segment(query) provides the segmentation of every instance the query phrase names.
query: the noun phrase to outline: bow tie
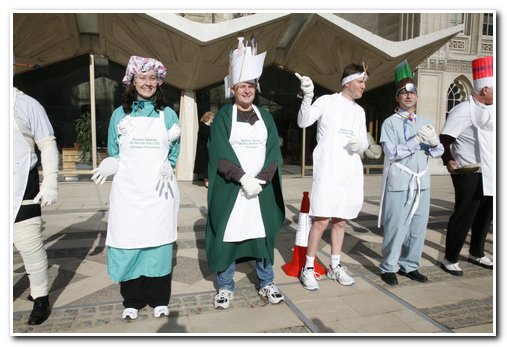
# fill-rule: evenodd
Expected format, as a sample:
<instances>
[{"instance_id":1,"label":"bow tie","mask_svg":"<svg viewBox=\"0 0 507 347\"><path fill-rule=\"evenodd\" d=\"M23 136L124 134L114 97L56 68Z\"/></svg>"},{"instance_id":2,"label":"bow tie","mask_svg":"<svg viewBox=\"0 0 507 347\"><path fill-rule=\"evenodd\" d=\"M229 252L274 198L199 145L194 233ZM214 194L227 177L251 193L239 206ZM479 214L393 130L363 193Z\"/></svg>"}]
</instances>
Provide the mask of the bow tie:
<instances>
[{"instance_id":1,"label":"bow tie","mask_svg":"<svg viewBox=\"0 0 507 347\"><path fill-rule=\"evenodd\" d=\"M135 100L132 105L133 112L135 112L139 109L143 109L145 105L145 101L147 103L150 101L139 100Z\"/></svg>"},{"instance_id":2,"label":"bow tie","mask_svg":"<svg viewBox=\"0 0 507 347\"><path fill-rule=\"evenodd\" d=\"M409 120L413 122L415 121L416 117L414 114L411 113L406 116L404 116L404 118Z\"/></svg>"}]
</instances>

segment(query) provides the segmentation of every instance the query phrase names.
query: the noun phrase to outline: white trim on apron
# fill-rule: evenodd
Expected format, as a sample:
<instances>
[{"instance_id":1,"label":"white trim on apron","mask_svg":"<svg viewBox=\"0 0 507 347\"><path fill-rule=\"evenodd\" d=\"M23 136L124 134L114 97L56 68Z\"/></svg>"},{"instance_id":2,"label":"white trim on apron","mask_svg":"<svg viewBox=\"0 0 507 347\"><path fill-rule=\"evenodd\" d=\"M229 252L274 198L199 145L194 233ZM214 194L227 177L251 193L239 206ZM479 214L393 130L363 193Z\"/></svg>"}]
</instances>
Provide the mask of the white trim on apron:
<instances>
[{"instance_id":1,"label":"white trim on apron","mask_svg":"<svg viewBox=\"0 0 507 347\"><path fill-rule=\"evenodd\" d=\"M409 224L418 207L420 198L421 184L421 177L425 175L428 169L423 170L422 172L416 173L411 170L407 167L399 163L394 163L395 166L408 173L412 176L410 180L409 194L405 203L406 204L413 202L412 208L411 209L407 221ZM414 190L417 192L414 194Z\"/></svg>"},{"instance_id":2,"label":"white trim on apron","mask_svg":"<svg viewBox=\"0 0 507 347\"><path fill-rule=\"evenodd\" d=\"M229 141L239 160L242 168L246 174L254 177L261 171L265 161L267 137L267 129L257 108L253 104L253 108L259 119L254 125L244 122L237 122L237 106L233 105L231 133ZM249 239L262 238L266 236L261 213L259 200L258 196L252 197L246 197L240 189L237 196L235 204L231 212L224 234L223 242L237 242Z\"/></svg>"},{"instance_id":3,"label":"white trim on apron","mask_svg":"<svg viewBox=\"0 0 507 347\"><path fill-rule=\"evenodd\" d=\"M493 135L494 125L493 118L488 107L479 107L483 112L488 114L488 118L480 125L475 112L475 103L472 97L470 99L470 104L471 122L477 130L478 135L479 149L481 161L481 166L483 189L483 194L486 196L493 196L494 192L494 161L493 150L494 146L493 139L494 141Z\"/></svg>"},{"instance_id":4,"label":"white trim on apron","mask_svg":"<svg viewBox=\"0 0 507 347\"><path fill-rule=\"evenodd\" d=\"M397 167L406 172L412 176L410 180L408 196L405 204L413 203L411 210L406 222L410 223L419 205L421 186L421 178L427 173L427 169L423 170L422 172L416 173L407 167L398 162L394 162L389 165L393 165ZM382 217L383 205L385 196L387 180L387 176L389 175L387 170L383 183L382 191L379 208L379 213L377 227L379 227L383 224ZM416 192L414 195L414 190Z\"/></svg>"},{"instance_id":5,"label":"white trim on apron","mask_svg":"<svg viewBox=\"0 0 507 347\"><path fill-rule=\"evenodd\" d=\"M154 247L174 242L177 237L177 216L179 204L179 190L175 179L171 181L171 189L173 194L160 194L156 189L161 166L167 158L169 151L169 141L164 120L164 112L160 111L158 118L142 117L131 117L130 121L134 123L131 131L120 143L119 169L114 177L110 197L110 203L109 218L106 244L112 247L128 249Z\"/></svg>"}]
</instances>

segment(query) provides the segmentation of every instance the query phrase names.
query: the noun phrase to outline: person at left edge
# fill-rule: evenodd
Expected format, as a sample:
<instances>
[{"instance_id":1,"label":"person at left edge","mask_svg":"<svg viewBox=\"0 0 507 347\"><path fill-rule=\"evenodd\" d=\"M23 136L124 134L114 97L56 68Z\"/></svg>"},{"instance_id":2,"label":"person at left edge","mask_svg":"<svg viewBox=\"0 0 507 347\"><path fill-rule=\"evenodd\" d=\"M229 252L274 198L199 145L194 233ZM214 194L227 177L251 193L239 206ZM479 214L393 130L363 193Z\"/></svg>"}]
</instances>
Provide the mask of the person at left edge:
<instances>
[{"instance_id":1,"label":"person at left edge","mask_svg":"<svg viewBox=\"0 0 507 347\"><path fill-rule=\"evenodd\" d=\"M166 68L157 59L132 56L129 61L123 81L126 86L121 107L117 108L112 114L108 131L108 157L102 161L92 177L95 183L104 183L108 176L114 175L110 196L110 206L106 241L109 275L114 282L119 282L124 308L122 319L136 319L139 310L147 305L153 308L154 317L169 316L168 306L171 294L173 242L177 239L177 216L180 198L178 186L173 171L179 154L180 146L179 142L180 130L176 113L166 105L166 100L160 87L166 75Z\"/></svg>"},{"instance_id":2,"label":"person at left edge","mask_svg":"<svg viewBox=\"0 0 507 347\"><path fill-rule=\"evenodd\" d=\"M29 300L34 301L33 308L28 320L28 325L39 325L46 321L51 313L48 292L48 259L43 244L42 230L41 207L47 206L56 202L58 197L57 179L58 175L58 151L52 126L42 105L35 99L14 88L14 109L12 125L12 143L13 157L12 168L13 172L12 201L14 223L13 228L13 243L21 255L30 283L30 291ZM39 148L43 174L43 179L39 188L38 159L35 149Z\"/></svg>"},{"instance_id":3,"label":"person at left edge","mask_svg":"<svg viewBox=\"0 0 507 347\"><path fill-rule=\"evenodd\" d=\"M274 304L284 301L284 296L274 284L274 247L285 216L285 210L282 192L282 160L277 129L272 115L264 109L253 104L266 53L256 55L256 45L252 39L249 44L243 44L243 38L239 38L238 47L230 53L230 73L225 79L225 89L226 97L234 96L234 104L225 105L216 115L210 129L210 137L208 145L209 159L208 216L206 228L206 252L210 270L217 272L217 281L218 293L213 300L215 308L228 309L233 298L235 265L240 262L255 259L257 276L259 280L259 295Z\"/></svg>"}]
</instances>

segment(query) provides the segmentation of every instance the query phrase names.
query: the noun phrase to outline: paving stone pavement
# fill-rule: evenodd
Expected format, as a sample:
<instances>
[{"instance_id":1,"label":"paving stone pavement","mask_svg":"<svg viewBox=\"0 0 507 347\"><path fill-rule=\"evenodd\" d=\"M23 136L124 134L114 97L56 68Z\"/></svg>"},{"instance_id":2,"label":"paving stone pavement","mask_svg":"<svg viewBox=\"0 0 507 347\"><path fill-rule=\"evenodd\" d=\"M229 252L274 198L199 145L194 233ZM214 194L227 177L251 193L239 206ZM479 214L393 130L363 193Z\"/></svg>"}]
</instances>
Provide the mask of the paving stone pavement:
<instances>
[{"instance_id":1,"label":"paving stone pavement","mask_svg":"<svg viewBox=\"0 0 507 347\"><path fill-rule=\"evenodd\" d=\"M432 203L425 246L420 271L429 277L429 282L422 284L398 275L399 286L388 286L380 279L378 270L382 233L376 227L380 182L380 176L365 176L365 201L361 214L347 225L347 235L343 246L342 263L347 266L357 283L350 287L341 286L326 278L320 280L321 290L315 293L304 290L297 279L284 274L280 267L291 260L302 192L311 188L311 178L283 178L286 218L275 251L275 281L287 299L278 305L267 304L257 293L254 263L241 263L235 276L236 287L231 307L226 310L214 310L212 300L216 293L215 276L207 267L204 246L204 230L206 214L206 188L191 182L179 182L182 197L179 218L178 239L174 248L172 293L169 317L155 319L149 307L141 310L136 321L122 321L121 316L123 308L118 284L111 282L107 275L107 262L104 243L107 227L108 198L110 183L98 186L88 182L61 183L58 203L43 210L45 243L49 259L51 315L47 321L39 326L26 325L32 304L26 299L29 293L28 282L20 256L15 249L12 258L13 273L12 280L13 295L11 332L14 336L37 335L194 335L258 334L271 336L392 334L437 335L465 335L496 336L496 329L494 280L496 272L467 263L468 240L463 250L460 264L465 274L461 277L450 276L439 268L445 241L445 228L453 206L453 193L449 176L432 176ZM326 266L330 254L329 237L326 233L321 243L318 258ZM486 243L487 253L494 254L494 238L491 232Z\"/></svg>"}]
</instances>

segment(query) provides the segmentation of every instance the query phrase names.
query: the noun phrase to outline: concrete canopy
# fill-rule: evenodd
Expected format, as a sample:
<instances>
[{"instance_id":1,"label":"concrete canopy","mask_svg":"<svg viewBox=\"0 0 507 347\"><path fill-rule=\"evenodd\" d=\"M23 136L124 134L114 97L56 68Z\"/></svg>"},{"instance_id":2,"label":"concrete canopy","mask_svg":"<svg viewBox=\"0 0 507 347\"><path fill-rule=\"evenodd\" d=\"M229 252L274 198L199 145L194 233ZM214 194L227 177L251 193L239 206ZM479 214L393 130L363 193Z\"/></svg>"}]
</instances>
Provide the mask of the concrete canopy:
<instances>
[{"instance_id":1,"label":"concrete canopy","mask_svg":"<svg viewBox=\"0 0 507 347\"><path fill-rule=\"evenodd\" d=\"M264 66L276 65L289 72L298 72L311 77L314 82L330 90L339 90L339 81L343 68L350 63L365 63L371 73L368 88L373 89L393 81L394 66L405 58L414 68L444 45L448 40L462 30L462 26L455 26L412 39L398 42L386 40L334 14L328 13L260 13L214 24L197 23L172 13L13 13L13 41L14 59L17 64L38 65L43 66L65 60L75 56L92 52L125 66L132 54L158 58L168 69L167 83L177 88L185 90L196 90L221 82L227 74L229 50L237 43L236 36L244 36L247 40L254 34L258 44L258 52L268 51ZM20 67L16 72L22 72L32 67Z\"/></svg>"}]
</instances>

